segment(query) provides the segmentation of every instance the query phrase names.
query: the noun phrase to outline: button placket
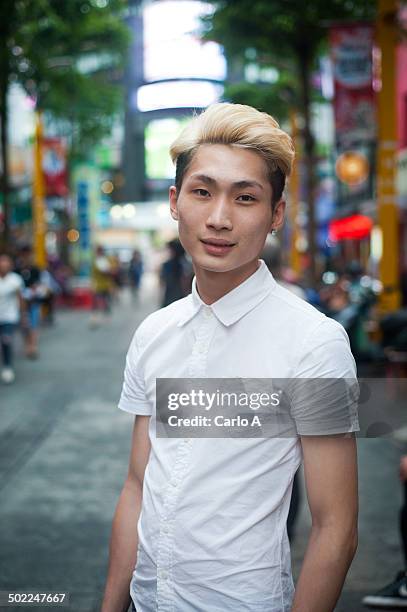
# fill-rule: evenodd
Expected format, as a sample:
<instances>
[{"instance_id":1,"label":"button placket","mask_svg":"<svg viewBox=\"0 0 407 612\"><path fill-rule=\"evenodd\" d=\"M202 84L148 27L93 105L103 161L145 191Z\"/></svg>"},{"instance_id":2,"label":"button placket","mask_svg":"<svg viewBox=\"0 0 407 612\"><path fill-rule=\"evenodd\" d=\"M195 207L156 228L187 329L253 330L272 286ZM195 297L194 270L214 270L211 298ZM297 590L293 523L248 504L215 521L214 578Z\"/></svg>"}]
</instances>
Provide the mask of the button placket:
<instances>
[{"instance_id":1,"label":"button placket","mask_svg":"<svg viewBox=\"0 0 407 612\"><path fill-rule=\"evenodd\" d=\"M193 439L182 439L178 446L177 455L170 480L167 487L164 499L165 510L165 517L161 517L157 559L157 611L162 612L176 612L174 606L172 598L173 591L172 584L173 526L177 505L178 497L190 463L190 457L193 446ZM207 356L211 340L215 331L216 319L211 310L207 307L201 312L198 326L195 332L195 341L193 345L192 352L188 366L188 376L192 378L198 378L206 376L206 366Z\"/></svg>"},{"instance_id":2,"label":"button placket","mask_svg":"<svg viewBox=\"0 0 407 612\"><path fill-rule=\"evenodd\" d=\"M207 356L209 349L210 343L214 333L216 324L216 319L209 307L203 307L202 311L199 313L200 317L199 323L195 333L195 341L193 347L188 369L188 376L197 378L201 377L205 377Z\"/></svg>"},{"instance_id":3,"label":"button placket","mask_svg":"<svg viewBox=\"0 0 407 612\"><path fill-rule=\"evenodd\" d=\"M172 573L173 535L173 522L175 518L178 497L180 493L180 489L188 469L189 465L189 458L192 448L192 444L188 442L187 444L182 440L178 446L177 454L170 481L168 483L164 499L165 515L161 517L157 557L157 609L161 612L174 612L171 595L172 595Z\"/></svg>"}]
</instances>

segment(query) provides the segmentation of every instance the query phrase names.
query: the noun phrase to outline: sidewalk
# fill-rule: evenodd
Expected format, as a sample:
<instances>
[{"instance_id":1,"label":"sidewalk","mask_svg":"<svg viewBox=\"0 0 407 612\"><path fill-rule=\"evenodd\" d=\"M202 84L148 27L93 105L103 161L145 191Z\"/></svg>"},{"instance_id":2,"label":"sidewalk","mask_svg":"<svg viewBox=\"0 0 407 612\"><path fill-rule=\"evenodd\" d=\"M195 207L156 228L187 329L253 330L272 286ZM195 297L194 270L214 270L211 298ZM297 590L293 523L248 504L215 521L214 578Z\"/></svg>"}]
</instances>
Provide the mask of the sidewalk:
<instances>
[{"instance_id":1,"label":"sidewalk","mask_svg":"<svg viewBox=\"0 0 407 612\"><path fill-rule=\"evenodd\" d=\"M138 306L125 299L115 307L111 321L98 330L89 330L89 312L58 312L56 327L43 330L41 357L36 363L18 359L16 385L0 388L0 494L2 501L0 509L0 589L25 589L67 591L71 593L71 611L98 612L105 578L107 550L113 512L126 473L133 418L116 408L122 382L125 354L133 332L140 321L156 306L152 291ZM362 596L390 581L401 566L401 555L397 532L400 489L397 476L398 452L388 441L371 439L359 441L360 485L360 540L359 549L337 608L337 612L358 612L365 609L359 604ZM298 575L306 544L309 525L309 514L304 502L292 553L294 574ZM31 609L19 606L5 608L5 612Z\"/></svg>"},{"instance_id":2,"label":"sidewalk","mask_svg":"<svg viewBox=\"0 0 407 612\"><path fill-rule=\"evenodd\" d=\"M71 593L71 611L97 611L105 579L108 542L114 508L126 474L133 419L116 408L120 393L126 351L136 326L156 305L150 294L138 306L125 299L114 309L111 321L97 331L89 329L89 313L81 311L58 312L55 327L42 330L40 360L34 362L18 359L16 366L17 378L14 386L0 387L0 496L2 500L0 511L1 534L0 539L0 589L26 589L67 591ZM30 609L19 606L16 611Z\"/></svg>"}]
</instances>

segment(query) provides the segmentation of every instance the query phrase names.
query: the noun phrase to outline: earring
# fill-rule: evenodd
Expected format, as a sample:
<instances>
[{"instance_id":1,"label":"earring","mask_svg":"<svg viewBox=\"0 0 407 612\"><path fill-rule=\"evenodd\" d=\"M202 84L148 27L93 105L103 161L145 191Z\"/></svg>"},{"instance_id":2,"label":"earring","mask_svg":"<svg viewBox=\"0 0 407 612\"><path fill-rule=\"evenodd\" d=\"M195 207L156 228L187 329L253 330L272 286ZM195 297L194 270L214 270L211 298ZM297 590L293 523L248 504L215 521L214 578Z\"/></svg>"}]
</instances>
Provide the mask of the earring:
<instances>
[{"instance_id":1,"label":"earring","mask_svg":"<svg viewBox=\"0 0 407 612\"><path fill-rule=\"evenodd\" d=\"M277 230L276 229L272 229L271 234L273 236L275 236L277 234Z\"/></svg>"}]
</instances>

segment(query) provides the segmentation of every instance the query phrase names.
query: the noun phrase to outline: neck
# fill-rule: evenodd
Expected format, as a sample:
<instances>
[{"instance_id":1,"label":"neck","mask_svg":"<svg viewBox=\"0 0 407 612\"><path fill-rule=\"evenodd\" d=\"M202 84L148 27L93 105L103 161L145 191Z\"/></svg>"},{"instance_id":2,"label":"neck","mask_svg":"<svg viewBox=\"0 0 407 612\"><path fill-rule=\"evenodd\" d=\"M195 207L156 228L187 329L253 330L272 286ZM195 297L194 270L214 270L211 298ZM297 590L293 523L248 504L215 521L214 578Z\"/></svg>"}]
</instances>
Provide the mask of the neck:
<instances>
[{"instance_id":1,"label":"neck","mask_svg":"<svg viewBox=\"0 0 407 612\"><path fill-rule=\"evenodd\" d=\"M196 278L196 283L198 292L203 302L208 305L212 304L241 284L255 272L259 268L258 258L237 269L225 272L215 272L194 266Z\"/></svg>"}]
</instances>

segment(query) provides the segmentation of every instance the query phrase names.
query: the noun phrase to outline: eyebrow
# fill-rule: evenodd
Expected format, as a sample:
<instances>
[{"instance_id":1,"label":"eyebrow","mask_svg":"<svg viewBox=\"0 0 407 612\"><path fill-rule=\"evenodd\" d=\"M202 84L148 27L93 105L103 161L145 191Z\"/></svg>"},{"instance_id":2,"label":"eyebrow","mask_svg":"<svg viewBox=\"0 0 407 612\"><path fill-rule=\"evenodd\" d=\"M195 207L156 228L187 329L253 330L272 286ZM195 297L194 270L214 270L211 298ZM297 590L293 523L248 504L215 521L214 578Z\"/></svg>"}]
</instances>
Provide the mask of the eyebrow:
<instances>
[{"instance_id":1,"label":"eyebrow","mask_svg":"<svg viewBox=\"0 0 407 612\"><path fill-rule=\"evenodd\" d=\"M264 189L262 185L256 181L252 180L242 180L231 183L234 188L239 188L256 187L264 191ZM194 174L190 176L190 180L198 180L203 182L209 185L215 185L218 183L214 178L204 174Z\"/></svg>"}]
</instances>

